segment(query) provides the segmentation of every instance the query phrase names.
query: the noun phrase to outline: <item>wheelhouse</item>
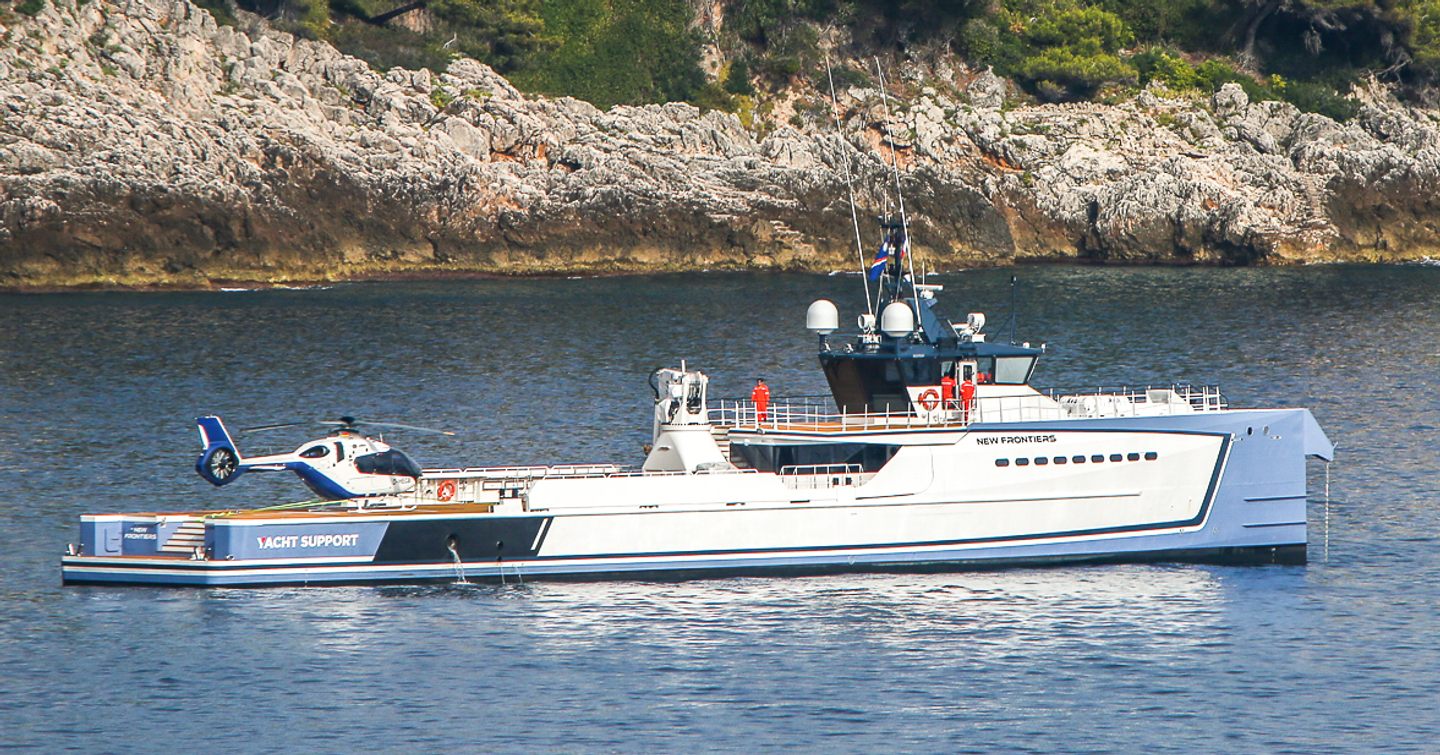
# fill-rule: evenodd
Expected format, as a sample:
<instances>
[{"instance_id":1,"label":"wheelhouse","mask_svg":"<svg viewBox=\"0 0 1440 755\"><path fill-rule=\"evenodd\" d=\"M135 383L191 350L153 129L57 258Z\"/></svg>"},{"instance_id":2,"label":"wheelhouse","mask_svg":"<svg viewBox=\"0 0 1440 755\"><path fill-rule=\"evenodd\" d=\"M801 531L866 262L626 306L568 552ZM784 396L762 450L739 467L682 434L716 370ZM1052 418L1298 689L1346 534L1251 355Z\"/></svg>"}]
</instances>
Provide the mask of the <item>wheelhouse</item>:
<instances>
[{"instance_id":1,"label":"wheelhouse","mask_svg":"<svg viewBox=\"0 0 1440 755\"><path fill-rule=\"evenodd\" d=\"M850 346L821 350L820 361L836 404L843 412L904 412L910 410L909 387L939 385L947 376L958 384L968 379L978 384L1028 385L1041 351L1028 347L982 343L957 343L947 347L922 344L893 344L887 349L882 343L873 351L857 350Z\"/></svg>"}]
</instances>

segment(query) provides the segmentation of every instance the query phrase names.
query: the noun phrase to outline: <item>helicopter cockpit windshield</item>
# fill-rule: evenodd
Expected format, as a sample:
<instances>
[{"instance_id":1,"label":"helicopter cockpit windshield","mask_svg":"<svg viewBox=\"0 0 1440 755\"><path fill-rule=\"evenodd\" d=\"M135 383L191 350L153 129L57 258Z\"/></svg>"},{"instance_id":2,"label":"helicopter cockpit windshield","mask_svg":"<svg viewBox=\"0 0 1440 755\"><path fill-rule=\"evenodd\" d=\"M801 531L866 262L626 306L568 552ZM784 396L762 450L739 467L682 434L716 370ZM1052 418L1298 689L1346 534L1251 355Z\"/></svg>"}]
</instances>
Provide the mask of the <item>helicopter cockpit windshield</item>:
<instances>
[{"instance_id":1,"label":"helicopter cockpit windshield","mask_svg":"<svg viewBox=\"0 0 1440 755\"><path fill-rule=\"evenodd\" d=\"M392 449L363 455L355 457L355 466L359 472L367 474L402 476L418 478L422 476L422 469L409 457L399 450Z\"/></svg>"}]
</instances>

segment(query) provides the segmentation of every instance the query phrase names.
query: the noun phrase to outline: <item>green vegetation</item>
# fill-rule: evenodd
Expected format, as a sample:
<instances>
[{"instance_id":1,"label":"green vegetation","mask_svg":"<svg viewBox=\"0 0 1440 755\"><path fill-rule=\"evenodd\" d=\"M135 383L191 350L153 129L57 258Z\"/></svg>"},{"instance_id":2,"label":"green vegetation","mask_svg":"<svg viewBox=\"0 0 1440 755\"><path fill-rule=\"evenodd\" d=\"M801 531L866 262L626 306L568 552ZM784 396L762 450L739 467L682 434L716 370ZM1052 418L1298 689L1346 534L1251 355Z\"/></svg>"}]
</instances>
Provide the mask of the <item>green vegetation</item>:
<instances>
[{"instance_id":1,"label":"green vegetation","mask_svg":"<svg viewBox=\"0 0 1440 755\"><path fill-rule=\"evenodd\" d=\"M237 20L234 14L234 4L228 0L192 0L194 4L209 11L219 24L232 26L236 25Z\"/></svg>"},{"instance_id":2,"label":"green vegetation","mask_svg":"<svg viewBox=\"0 0 1440 755\"><path fill-rule=\"evenodd\" d=\"M1013 0L1002 6L999 12L975 19L965 29L988 47L975 53L976 60L993 64L1000 73L1012 76L1048 100L1089 98L1106 84L1130 82L1136 78L1135 68L1121 57L1121 51L1133 42L1133 33L1120 17L1099 7L1083 6L1073 0Z\"/></svg>"},{"instance_id":3,"label":"green vegetation","mask_svg":"<svg viewBox=\"0 0 1440 755\"><path fill-rule=\"evenodd\" d=\"M435 87L430 94L430 100L435 109L443 111L457 99L449 92L442 87Z\"/></svg>"},{"instance_id":4,"label":"green vegetation","mask_svg":"<svg viewBox=\"0 0 1440 755\"><path fill-rule=\"evenodd\" d=\"M556 48L512 72L512 82L525 89L555 95L571 95L603 107L618 104L635 104L693 99L705 87L706 79L700 68L700 38L688 28L691 20L687 3L650 0L547 0L541 13L546 33L557 41Z\"/></svg>"},{"instance_id":5,"label":"green vegetation","mask_svg":"<svg viewBox=\"0 0 1440 755\"><path fill-rule=\"evenodd\" d=\"M683 100L761 120L770 101L787 92L808 96L828 91L822 39L833 29L853 47L832 51L836 87L873 86L870 73L858 62L873 54L950 50L974 65L989 65L1042 101L1112 100L1156 82L1178 93L1206 94L1235 81L1255 99L1283 99L1309 111L1346 119L1356 108L1344 95L1353 84L1372 74L1399 84L1408 95L1425 101L1440 99L1440 0L724 0L719 22L692 18L696 5L678 0L197 0L224 22L233 22L235 7L259 13L298 34L329 41L376 66L443 69L455 55L469 55L488 63L526 91L579 97L599 105ZM703 49L718 55L719 69L707 76L700 66ZM17 11L36 13L47 0L18 0Z\"/></svg>"},{"instance_id":6,"label":"green vegetation","mask_svg":"<svg viewBox=\"0 0 1440 755\"><path fill-rule=\"evenodd\" d=\"M21 13L29 16L33 16L39 13L47 5L47 0L23 0L15 5L15 10Z\"/></svg>"},{"instance_id":7,"label":"green vegetation","mask_svg":"<svg viewBox=\"0 0 1440 755\"><path fill-rule=\"evenodd\" d=\"M1410 95L1430 100L1440 80L1440 0L1105 0L1096 3L1073 0L1001 0L998 7L985 10L965 22L956 47L973 59L991 64L1043 99L1092 98L1102 87L1159 82L1176 91L1211 92L1229 81L1239 83L1253 99L1285 99L1301 109L1346 119L1356 107L1342 94L1363 77L1372 73L1401 84Z\"/></svg>"}]
</instances>

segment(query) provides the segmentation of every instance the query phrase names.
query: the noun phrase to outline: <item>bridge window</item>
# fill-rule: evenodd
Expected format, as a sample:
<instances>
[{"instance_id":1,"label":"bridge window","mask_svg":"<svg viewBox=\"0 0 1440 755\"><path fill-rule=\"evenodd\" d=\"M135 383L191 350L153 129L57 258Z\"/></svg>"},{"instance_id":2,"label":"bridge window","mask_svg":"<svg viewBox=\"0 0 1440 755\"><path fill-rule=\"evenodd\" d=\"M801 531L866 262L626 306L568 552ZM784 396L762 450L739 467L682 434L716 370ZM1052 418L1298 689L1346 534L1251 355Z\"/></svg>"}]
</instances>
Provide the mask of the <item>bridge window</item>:
<instances>
[{"instance_id":1,"label":"bridge window","mask_svg":"<svg viewBox=\"0 0 1440 755\"><path fill-rule=\"evenodd\" d=\"M1036 357L1020 356L1012 356L1010 357L997 357L995 361L995 370L993 381L998 384L1027 384L1036 361Z\"/></svg>"}]
</instances>

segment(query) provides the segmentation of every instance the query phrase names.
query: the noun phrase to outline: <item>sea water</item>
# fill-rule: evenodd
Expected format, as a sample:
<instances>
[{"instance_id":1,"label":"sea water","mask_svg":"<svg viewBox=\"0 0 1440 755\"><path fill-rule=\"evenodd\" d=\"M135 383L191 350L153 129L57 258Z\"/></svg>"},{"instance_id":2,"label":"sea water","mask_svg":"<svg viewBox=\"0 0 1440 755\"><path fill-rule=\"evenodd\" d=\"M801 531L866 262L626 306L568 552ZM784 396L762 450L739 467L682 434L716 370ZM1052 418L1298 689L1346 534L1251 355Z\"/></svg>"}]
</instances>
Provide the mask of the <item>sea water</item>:
<instances>
[{"instance_id":1,"label":"sea water","mask_svg":"<svg viewBox=\"0 0 1440 755\"><path fill-rule=\"evenodd\" d=\"M612 461L638 464L650 427L649 371L681 360L712 375L712 396L742 396L759 376L779 395L825 392L803 313L813 298L834 298L846 323L866 308L860 276L721 274L612 278L369 283L319 289L186 293L89 293L0 296L0 746L51 751L779 751L1435 751L1440 743L1440 270L1432 266L1199 269L1060 266L941 274L945 313L987 312L992 340L1009 340L1010 274L1019 272L1014 339L1047 346L1034 380L1045 387L1218 382L1234 406L1310 407L1339 449L1326 506L1323 464L1311 463L1310 564L1300 567L1117 565L936 574L723 579L692 581L250 589L60 587L59 558L84 513L256 506L306 497L292 476L253 473L220 490L193 473L199 442L192 418L213 411L237 426L350 415L458 430L456 438L398 433L385 437L428 466ZM303 429L240 436L242 452L289 451L312 436Z\"/></svg>"}]
</instances>

